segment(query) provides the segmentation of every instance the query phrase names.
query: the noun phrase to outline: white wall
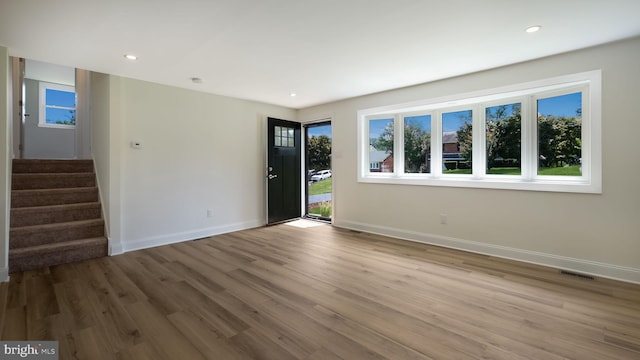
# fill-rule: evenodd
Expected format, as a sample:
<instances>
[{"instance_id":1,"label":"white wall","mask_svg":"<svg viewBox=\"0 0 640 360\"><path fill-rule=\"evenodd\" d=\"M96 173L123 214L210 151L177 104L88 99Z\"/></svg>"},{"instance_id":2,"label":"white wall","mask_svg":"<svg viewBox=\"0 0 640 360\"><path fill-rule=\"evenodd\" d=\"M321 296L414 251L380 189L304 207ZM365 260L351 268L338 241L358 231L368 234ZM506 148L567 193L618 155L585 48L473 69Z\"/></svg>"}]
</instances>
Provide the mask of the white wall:
<instances>
[{"instance_id":1,"label":"white wall","mask_svg":"<svg viewBox=\"0 0 640 360\"><path fill-rule=\"evenodd\" d=\"M121 127L114 140L114 128L110 129L110 145L119 152L120 161L114 162L112 149L109 172L120 171L119 177L121 236L120 249L114 249L114 253L179 241L193 239L230 231L258 226L265 223L265 118L269 116L295 120L296 112L290 109L166 86L110 75L111 102L110 117L112 127ZM118 188L118 178L110 174L110 192ZM130 148L130 141L141 141L142 149ZM111 208L110 227L114 228L114 212ZM207 209L213 210L213 217L207 218ZM105 130L95 129L94 134L102 134ZM94 137L94 155L98 145ZM116 201L111 193L111 207Z\"/></svg>"},{"instance_id":2,"label":"white wall","mask_svg":"<svg viewBox=\"0 0 640 360\"><path fill-rule=\"evenodd\" d=\"M0 46L0 281L8 281L8 250L9 228L10 190L11 163L12 153L12 141L11 126L12 118L10 112L10 96L12 84L10 80L10 63L7 48Z\"/></svg>"},{"instance_id":3,"label":"white wall","mask_svg":"<svg viewBox=\"0 0 640 360\"><path fill-rule=\"evenodd\" d=\"M76 79L76 85L75 85L77 97L76 112L76 157L79 159L92 159L91 148L91 108L90 104L91 94L91 88L90 84L91 72L87 70L79 69L75 69Z\"/></svg>"},{"instance_id":4,"label":"white wall","mask_svg":"<svg viewBox=\"0 0 640 360\"><path fill-rule=\"evenodd\" d=\"M90 81L91 146L94 162L107 234L109 241L109 254L121 253L120 205L119 152L120 125L121 119L117 116L111 119L112 107L116 110L119 105L116 101L120 98L111 95L111 88L112 84L110 75L91 72ZM115 79L114 86L118 85ZM118 111L113 112L117 115Z\"/></svg>"},{"instance_id":5,"label":"white wall","mask_svg":"<svg viewBox=\"0 0 640 360\"><path fill-rule=\"evenodd\" d=\"M21 142L21 125L22 119L21 100L22 84L23 80L21 74L23 72L24 60L16 57L10 57L10 63L12 78L12 83L11 94L12 102L11 106L15 111L10 112L13 119L12 128L13 129L12 144L13 158L20 158L21 156L20 146Z\"/></svg>"},{"instance_id":6,"label":"white wall","mask_svg":"<svg viewBox=\"0 0 640 360\"><path fill-rule=\"evenodd\" d=\"M640 282L640 190L638 186L640 150L637 141L640 131L640 113L636 108L640 84L640 38L625 41L474 74L300 110L297 118L304 122L323 114L332 113L333 136L334 204L334 225L534 262L636 282ZM356 111L363 109L486 89L602 68L603 94L602 104L603 178L603 193L599 195L393 185L357 183L357 138ZM440 213L448 214L448 225L439 224Z\"/></svg>"},{"instance_id":7,"label":"white wall","mask_svg":"<svg viewBox=\"0 0 640 360\"><path fill-rule=\"evenodd\" d=\"M25 59L25 78L42 81L71 86L75 86L75 69L72 67L63 66L29 59Z\"/></svg>"}]
</instances>

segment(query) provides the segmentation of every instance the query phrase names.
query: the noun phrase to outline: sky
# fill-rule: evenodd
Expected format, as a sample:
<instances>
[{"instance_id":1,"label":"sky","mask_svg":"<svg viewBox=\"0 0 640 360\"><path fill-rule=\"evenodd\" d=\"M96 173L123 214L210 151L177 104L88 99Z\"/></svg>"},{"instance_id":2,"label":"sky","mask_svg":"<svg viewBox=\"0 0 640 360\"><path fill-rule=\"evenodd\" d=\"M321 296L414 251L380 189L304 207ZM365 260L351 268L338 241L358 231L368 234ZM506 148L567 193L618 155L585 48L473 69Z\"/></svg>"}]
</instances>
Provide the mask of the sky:
<instances>
[{"instance_id":1,"label":"sky","mask_svg":"<svg viewBox=\"0 0 640 360\"><path fill-rule=\"evenodd\" d=\"M60 106L71 107L75 108L75 92L70 92L53 89L46 89L46 99L47 105L55 105Z\"/></svg>"},{"instance_id":2,"label":"sky","mask_svg":"<svg viewBox=\"0 0 640 360\"><path fill-rule=\"evenodd\" d=\"M308 136L311 137L315 136L317 137L321 135L325 135L329 137L330 139L332 136L331 129L331 125L321 125L323 126L318 126L308 127Z\"/></svg>"},{"instance_id":3,"label":"sky","mask_svg":"<svg viewBox=\"0 0 640 360\"><path fill-rule=\"evenodd\" d=\"M380 136L384 130L387 125L388 124L393 122L393 118L389 118L387 119L381 119L371 120L369 123L369 128L370 138L376 138Z\"/></svg>"},{"instance_id":4,"label":"sky","mask_svg":"<svg viewBox=\"0 0 640 360\"><path fill-rule=\"evenodd\" d=\"M581 92L571 94L538 100L538 113L545 115L552 115L557 116L572 117L576 116L576 110L583 107L582 106Z\"/></svg>"}]
</instances>

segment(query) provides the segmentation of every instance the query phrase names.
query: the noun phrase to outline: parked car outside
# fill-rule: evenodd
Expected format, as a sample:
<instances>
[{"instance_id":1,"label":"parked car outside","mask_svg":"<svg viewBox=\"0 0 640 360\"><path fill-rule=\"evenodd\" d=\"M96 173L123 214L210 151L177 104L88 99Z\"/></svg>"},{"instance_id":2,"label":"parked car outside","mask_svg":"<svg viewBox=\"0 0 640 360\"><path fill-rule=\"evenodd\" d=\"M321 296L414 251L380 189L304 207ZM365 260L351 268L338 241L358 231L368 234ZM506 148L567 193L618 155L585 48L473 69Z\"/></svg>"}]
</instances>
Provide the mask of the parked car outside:
<instances>
[{"instance_id":1,"label":"parked car outside","mask_svg":"<svg viewBox=\"0 0 640 360\"><path fill-rule=\"evenodd\" d=\"M307 172L307 178L306 178L308 182L311 182L311 177L316 174L316 170L314 169L309 169Z\"/></svg>"},{"instance_id":2,"label":"parked car outside","mask_svg":"<svg viewBox=\"0 0 640 360\"><path fill-rule=\"evenodd\" d=\"M321 170L315 173L312 177L311 175L311 180L312 182L316 182L322 180L330 178L332 175L331 170Z\"/></svg>"}]
</instances>

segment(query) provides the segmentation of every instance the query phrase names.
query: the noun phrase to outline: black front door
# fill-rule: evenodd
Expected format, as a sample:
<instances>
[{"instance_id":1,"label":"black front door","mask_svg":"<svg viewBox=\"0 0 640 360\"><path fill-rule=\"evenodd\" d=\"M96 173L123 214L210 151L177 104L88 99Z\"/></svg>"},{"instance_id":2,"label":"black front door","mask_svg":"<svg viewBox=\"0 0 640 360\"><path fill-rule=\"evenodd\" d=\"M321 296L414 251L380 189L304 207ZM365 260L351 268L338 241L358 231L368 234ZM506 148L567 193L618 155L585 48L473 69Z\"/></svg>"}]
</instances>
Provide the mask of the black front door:
<instances>
[{"instance_id":1,"label":"black front door","mask_svg":"<svg viewBox=\"0 0 640 360\"><path fill-rule=\"evenodd\" d=\"M272 118L268 118L268 166L267 179L268 225L300 217L301 213L301 127L299 123Z\"/></svg>"}]
</instances>

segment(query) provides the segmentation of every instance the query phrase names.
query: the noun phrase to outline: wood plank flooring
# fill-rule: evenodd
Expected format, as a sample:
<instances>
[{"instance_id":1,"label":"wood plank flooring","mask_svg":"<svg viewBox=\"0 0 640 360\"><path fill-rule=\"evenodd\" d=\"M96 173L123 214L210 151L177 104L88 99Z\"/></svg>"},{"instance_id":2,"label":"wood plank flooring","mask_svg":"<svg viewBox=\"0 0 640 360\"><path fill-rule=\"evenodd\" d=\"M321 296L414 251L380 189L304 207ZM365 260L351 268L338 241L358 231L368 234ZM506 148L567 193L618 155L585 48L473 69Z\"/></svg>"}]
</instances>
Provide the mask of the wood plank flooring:
<instances>
[{"instance_id":1,"label":"wood plank flooring","mask_svg":"<svg viewBox=\"0 0 640 360\"><path fill-rule=\"evenodd\" d=\"M0 285L0 328L2 340L58 340L62 359L428 359L640 359L640 286L603 279L587 280L559 274L558 270L344 230L327 225L306 228L282 224L114 256L13 274L9 283Z\"/></svg>"}]
</instances>

